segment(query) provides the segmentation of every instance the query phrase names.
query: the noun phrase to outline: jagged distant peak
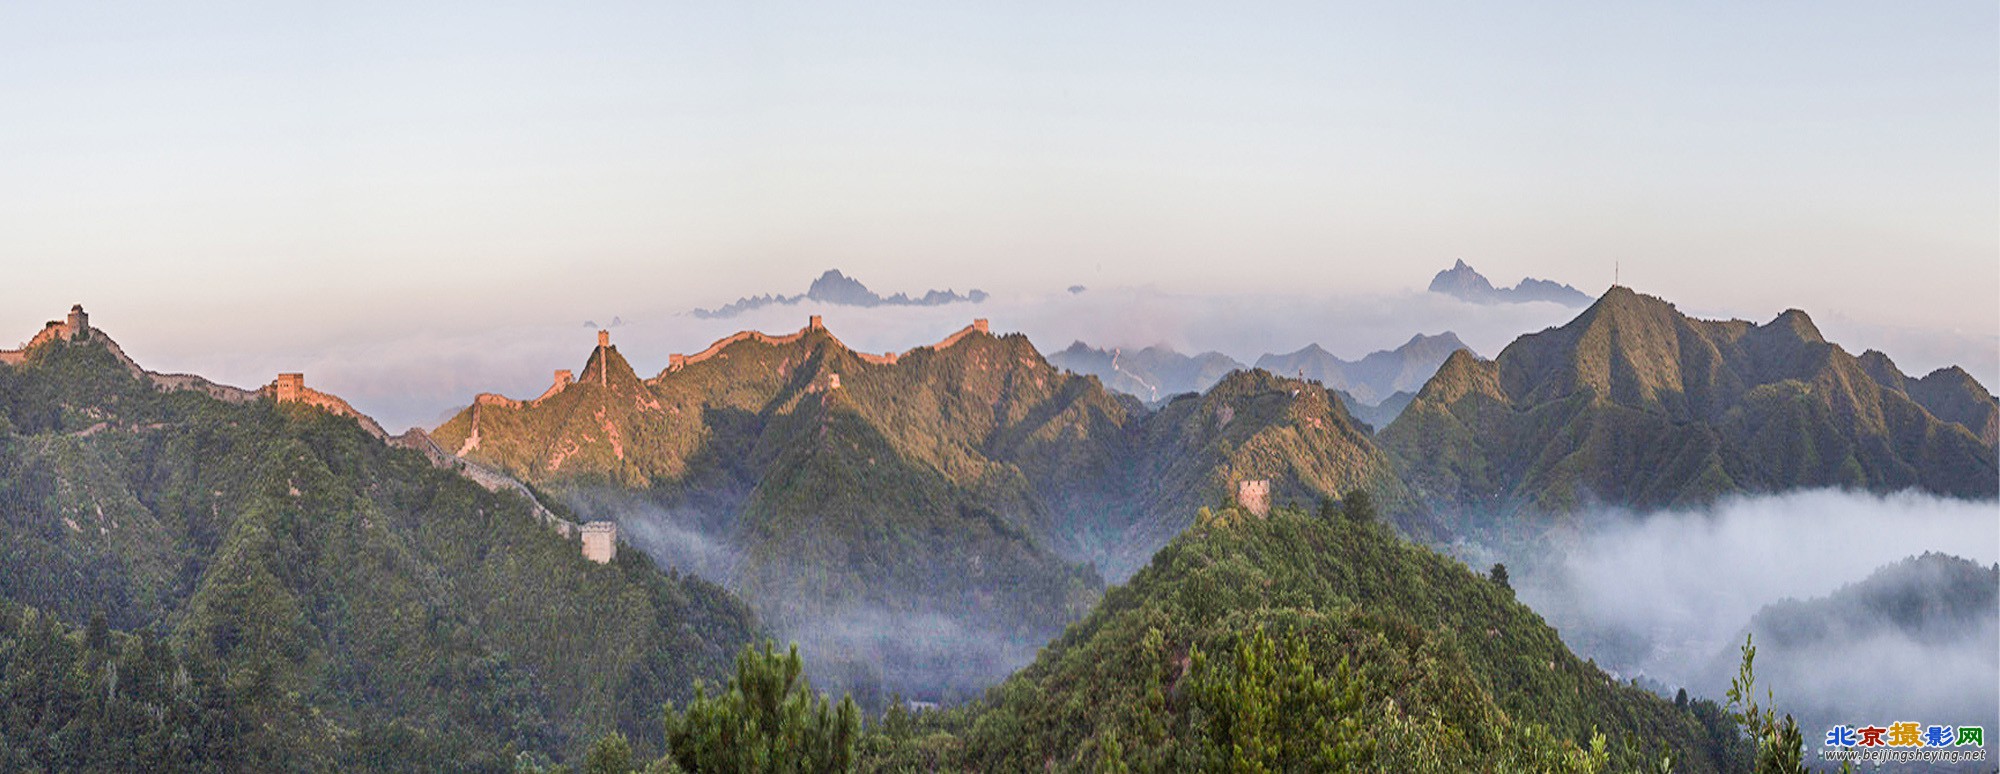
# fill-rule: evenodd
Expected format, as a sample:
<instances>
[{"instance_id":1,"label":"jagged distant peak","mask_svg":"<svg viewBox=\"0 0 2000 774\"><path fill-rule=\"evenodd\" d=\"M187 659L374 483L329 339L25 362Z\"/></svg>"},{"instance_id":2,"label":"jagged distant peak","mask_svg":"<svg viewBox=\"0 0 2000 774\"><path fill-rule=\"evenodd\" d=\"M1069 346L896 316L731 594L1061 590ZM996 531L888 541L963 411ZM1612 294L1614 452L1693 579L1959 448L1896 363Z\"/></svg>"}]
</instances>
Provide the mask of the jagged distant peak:
<instances>
[{"instance_id":1,"label":"jagged distant peak","mask_svg":"<svg viewBox=\"0 0 2000 774\"><path fill-rule=\"evenodd\" d=\"M1518 303L1548 301L1581 308L1592 302L1589 295L1569 285L1532 277L1524 278L1512 288L1497 287L1462 259L1457 259L1451 268L1438 273L1429 285L1430 291L1481 304Z\"/></svg>"},{"instance_id":2,"label":"jagged distant peak","mask_svg":"<svg viewBox=\"0 0 2000 774\"><path fill-rule=\"evenodd\" d=\"M711 309L696 309L691 312L695 317L706 319L732 317L745 312L771 305L795 305L808 300L820 303L865 307L888 306L936 306L954 303L980 303L988 297L983 290L973 289L962 295L953 290L930 290L914 297L901 292L888 296L879 295L857 279L847 276L836 268L827 270L812 282L805 293L789 296L770 294L744 297L724 306Z\"/></svg>"}]
</instances>

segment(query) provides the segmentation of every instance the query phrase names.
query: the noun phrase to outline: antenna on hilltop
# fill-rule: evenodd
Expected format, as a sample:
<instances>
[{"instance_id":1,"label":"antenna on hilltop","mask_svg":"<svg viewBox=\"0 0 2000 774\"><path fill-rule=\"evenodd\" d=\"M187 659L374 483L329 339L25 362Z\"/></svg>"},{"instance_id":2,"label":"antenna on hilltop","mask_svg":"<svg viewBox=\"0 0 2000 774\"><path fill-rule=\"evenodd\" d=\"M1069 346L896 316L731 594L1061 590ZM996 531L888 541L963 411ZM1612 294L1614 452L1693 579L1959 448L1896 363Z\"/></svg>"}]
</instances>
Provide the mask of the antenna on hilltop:
<instances>
[{"instance_id":1,"label":"antenna on hilltop","mask_svg":"<svg viewBox=\"0 0 2000 774\"><path fill-rule=\"evenodd\" d=\"M1620 262L1615 260L1614 263L1614 286L1619 285Z\"/></svg>"}]
</instances>

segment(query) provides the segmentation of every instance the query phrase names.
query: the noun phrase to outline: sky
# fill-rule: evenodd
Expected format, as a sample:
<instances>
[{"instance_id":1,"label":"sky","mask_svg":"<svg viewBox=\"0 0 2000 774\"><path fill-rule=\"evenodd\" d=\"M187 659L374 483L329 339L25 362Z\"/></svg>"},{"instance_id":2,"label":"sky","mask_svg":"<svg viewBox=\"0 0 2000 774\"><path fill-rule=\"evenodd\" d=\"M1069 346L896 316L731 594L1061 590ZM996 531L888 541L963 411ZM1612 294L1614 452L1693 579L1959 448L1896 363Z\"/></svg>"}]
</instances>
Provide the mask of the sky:
<instances>
[{"instance_id":1,"label":"sky","mask_svg":"<svg viewBox=\"0 0 2000 774\"><path fill-rule=\"evenodd\" d=\"M1074 283L1211 309L1258 297L1390 307L1460 258L1502 283L1537 275L1598 292L1613 278L1691 309L1761 321L1803 307L1853 351L1880 345L1912 371L1965 360L1992 387L2000 338L2000 14L1993 2L1681 4L1273 3L1226 11L1175 3L432 3L76 3L0 4L0 341L11 345L79 301L145 365L254 383L302 366L374 368L366 377L318 369L308 379L363 393L356 405L416 420L431 408L386 404L403 367L455 368L451 390L514 389L529 371L479 342L504 329L570 334L585 320L621 315L678 351L699 349L709 332L679 313L762 292L793 293L833 266L885 292L980 287L1002 298L1042 298ZM1355 355L1417 334L1428 319L1393 332L1312 331L1331 351ZM1226 316L1176 320L1160 333L1245 324ZM1555 321L1509 319L1489 333L1504 339ZM899 348L949 331L904 330Z\"/></svg>"}]
</instances>

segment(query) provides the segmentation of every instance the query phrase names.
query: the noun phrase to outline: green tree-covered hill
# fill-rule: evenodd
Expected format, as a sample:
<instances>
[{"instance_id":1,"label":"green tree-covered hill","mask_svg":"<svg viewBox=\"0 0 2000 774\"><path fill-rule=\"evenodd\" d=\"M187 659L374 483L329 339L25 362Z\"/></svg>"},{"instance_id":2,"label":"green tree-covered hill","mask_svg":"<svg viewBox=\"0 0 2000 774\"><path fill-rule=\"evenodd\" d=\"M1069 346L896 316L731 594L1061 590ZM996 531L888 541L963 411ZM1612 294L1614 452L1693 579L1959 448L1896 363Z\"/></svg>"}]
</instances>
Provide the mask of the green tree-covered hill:
<instances>
[{"instance_id":1,"label":"green tree-covered hill","mask_svg":"<svg viewBox=\"0 0 2000 774\"><path fill-rule=\"evenodd\" d=\"M1572 654L1539 616L1515 600L1510 589L1377 524L1280 507L1264 519L1230 508L1202 512L1198 522L1160 551L1149 565L1042 652L1035 662L966 708L909 719L892 714L867 746L869 764L886 771L911 766L974 771L1071 770L1461 771L1466 770L1653 770L1663 755L1681 772L1745 770L1747 751L1721 709L1705 701L1681 707L1614 679ZM1603 735L1603 760L1591 761L1595 735Z\"/></svg>"},{"instance_id":2,"label":"green tree-covered hill","mask_svg":"<svg viewBox=\"0 0 2000 774\"><path fill-rule=\"evenodd\" d=\"M1701 504L1723 494L1828 487L1889 491L1909 488L1962 497L1994 497L2000 481L1993 440L1996 399L1961 370L1947 369L1918 380L1905 377L1879 352L1856 357L1824 339L1803 311L1788 311L1767 324L1689 319L1665 301L1615 286L1570 324L1517 339L1492 362L1456 352L1377 440L1397 459L1399 475L1419 498L1442 511L1492 515L1521 510L1561 514L1599 503L1644 509Z\"/></svg>"},{"instance_id":3,"label":"green tree-covered hill","mask_svg":"<svg viewBox=\"0 0 2000 774\"><path fill-rule=\"evenodd\" d=\"M294 404L224 402L194 391L161 392L122 366L95 330L89 340L38 345L21 366L0 366L0 595L76 627L100 614L110 629L136 632L213 673L221 703L235 720L234 760L245 770L492 770L510 767L516 750L562 755L604 730L656 728L663 698L689 696L695 679L719 677L754 628L749 610L715 584L662 573L636 551L599 566L538 519L522 496L488 491L420 454L383 443L349 418ZM141 654L155 669L168 656Z\"/></svg>"}]
</instances>

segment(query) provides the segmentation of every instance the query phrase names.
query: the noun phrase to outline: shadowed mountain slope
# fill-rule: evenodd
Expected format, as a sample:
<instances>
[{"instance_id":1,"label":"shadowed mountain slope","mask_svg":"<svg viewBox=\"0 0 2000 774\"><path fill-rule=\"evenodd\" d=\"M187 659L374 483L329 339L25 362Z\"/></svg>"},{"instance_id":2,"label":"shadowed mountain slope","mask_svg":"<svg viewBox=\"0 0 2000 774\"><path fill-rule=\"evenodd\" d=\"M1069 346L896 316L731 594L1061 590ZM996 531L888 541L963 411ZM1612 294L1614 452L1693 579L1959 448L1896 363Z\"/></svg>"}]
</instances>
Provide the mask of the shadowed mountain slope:
<instances>
[{"instance_id":1,"label":"shadowed mountain slope","mask_svg":"<svg viewBox=\"0 0 2000 774\"><path fill-rule=\"evenodd\" d=\"M1806 314L1792 309L1766 324L1691 319L1664 301L1616 286L1569 324L1518 339L1491 362L1455 353L1378 439L1397 459L1402 477L1419 497L1445 510L1491 515L1520 509L1563 514L1597 502L1644 509L1698 504L1730 492L1763 492L1827 486L1885 491L1911 488L1960 497L1993 497L2000 477L1990 436L1994 398L1961 372L1943 371L1919 381L1904 377L1883 357L1856 358L1823 338ZM1969 424L1939 418L1927 403Z\"/></svg>"},{"instance_id":2,"label":"shadowed mountain slope","mask_svg":"<svg viewBox=\"0 0 2000 774\"><path fill-rule=\"evenodd\" d=\"M749 610L713 583L660 573L642 554L626 551L610 564L591 563L529 500L511 491L495 493L414 451L387 444L361 422L302 399L284 403L241 390L228 402L213 389L158 382L134 371L106 334L93 330L89 337L45 341L0 370L0 596L39 608L74 626L101 613L111 628L156 634L224 686L221 700L241 724L234 748L243 769L508 769L515 749L563 756L583 741L617 728L631 734L658 727L661 698L690 696L694 679L718 677L754 630Z\"/></svg>"}]
</instances>

